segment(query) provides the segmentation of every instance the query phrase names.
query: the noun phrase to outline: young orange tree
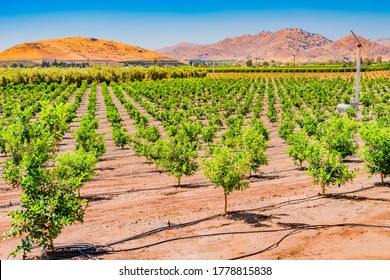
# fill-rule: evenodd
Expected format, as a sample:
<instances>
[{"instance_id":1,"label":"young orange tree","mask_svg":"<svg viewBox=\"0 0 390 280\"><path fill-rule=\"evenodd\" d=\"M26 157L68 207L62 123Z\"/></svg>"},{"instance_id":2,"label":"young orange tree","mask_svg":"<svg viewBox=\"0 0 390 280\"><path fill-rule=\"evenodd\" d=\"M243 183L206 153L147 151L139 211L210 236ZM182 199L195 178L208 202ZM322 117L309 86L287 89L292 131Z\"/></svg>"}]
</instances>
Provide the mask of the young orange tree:
<instances>
[{"instance_id":1,"label":"young orange tree","mask_svg":"<svg viewBox=\"0 0 390 280\"><path fill-rule=\"evenodd\" d=\"M224 194L224 211L225 215L228 213L227 208L227 199L229 194L233 192L233 190L244 190L249 187L249 183L244 181L246 174L250 172L249 158L248 154L242 151L234 151L231 147L225 146L219 146L212 150L212 158L207 158L202 162L204 175L209 178L210 182L223 188Z\"/></svg>"},{"instance_id":2,"label":"young orange tree","mask_svg":"<svg viewBox=\"0 0 390 280\"><path fill-rule=\"evenodd\" d=\"M4 134L15 136L6 138L9 139L8 147L19 147L17 151L11 148L12 155L6 160L4 174L5 181L21 189L20 200L20 206L7 214L12 217L10 232L5 233L6 237L21 237L21 243L11 255L15 256L21 252L25 258L27 253L35 246L50 250L54 249L53 241L61 232L64 227L77 221L82 222L85 208L85 201L77 197L76 189L80 187L81 179L73 174L63 173L56 167L57 151L57 146L68 127L66 122L68 118L69 106L61 104L55 107L46 104L42 109L39 119L32 123L22 116L15 120L14 125L7 128Z\"/></svg>"},{"instance_id":3,"label":"young orange tree","mask_svg":"<svg viewBox=\"0 0 390 280\"><path fill-rule=\"evenodd\" d=\"M367 169L370 174L380 174L382 183L384 182L384 178L390 176L390 128L385 126L381 127L378 123L373 123L364 125L360 131L359 131L364 143L363 148L362 155L365 165Z\"/></svg>"}]
</instances>

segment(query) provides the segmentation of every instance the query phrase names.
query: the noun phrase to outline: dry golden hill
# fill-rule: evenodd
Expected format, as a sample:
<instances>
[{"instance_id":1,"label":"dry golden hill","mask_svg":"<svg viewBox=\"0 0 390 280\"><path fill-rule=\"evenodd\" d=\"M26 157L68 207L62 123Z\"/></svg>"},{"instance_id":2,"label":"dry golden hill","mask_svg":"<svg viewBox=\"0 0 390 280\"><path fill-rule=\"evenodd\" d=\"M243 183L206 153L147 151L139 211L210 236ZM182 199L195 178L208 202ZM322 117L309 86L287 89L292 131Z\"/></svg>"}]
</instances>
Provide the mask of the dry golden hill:
<instances>
[{"instance_id":1,"label":"dry golden hill","mask_svg":"<svg viewBox=\"0 0 390 280\"><path fill-rule=\"evenodd\" d=\"M57 39L43 40L21 44L10 48L0 53L0 59L13 60L24 60L41 61L44 59L53 60L55 59L63 61L112 61L116 62L123 61L153 61L156 57L158 61L179 61L169 56L147 49L110 40L91 38L70 37Z\"/></svg>"}]
</instances>

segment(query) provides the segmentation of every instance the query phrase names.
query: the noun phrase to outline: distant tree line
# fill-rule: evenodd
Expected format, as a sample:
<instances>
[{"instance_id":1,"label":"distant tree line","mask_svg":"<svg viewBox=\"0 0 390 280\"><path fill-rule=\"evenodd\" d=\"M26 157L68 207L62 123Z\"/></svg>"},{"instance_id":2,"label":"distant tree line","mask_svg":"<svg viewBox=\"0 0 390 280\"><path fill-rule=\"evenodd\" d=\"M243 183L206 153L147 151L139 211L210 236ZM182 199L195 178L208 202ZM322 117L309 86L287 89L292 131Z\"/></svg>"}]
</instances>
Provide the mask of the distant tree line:
<instances>
[{"instance_id":1,"label":"distant tree line","mask_svg":"<svg viewBox=\"0 0 390 280\"><path fill-rule=\"evenodd\" d=\"M0 69L0 87L12 83L16 84L27 83L39 83L43 82L50 83L55 82L59 83L64 82L81 84L83 80L87 81L88 83L95 82L100 83L104 82L108 83L112 81L116 82L123 81L123 82L128 81L157 80L169 78L188 78L205 77L208 72L201 68L184 68L172 67L168 68L154 67L145 68L139 67L132 67L128 68L118 67L111 67L93 66L95 67L83 68L59 68L55 67L43 68L25 68L11 69L13 68Z\"/></svg>"},{"instance_id":2,"label":"distant tree line","mask_svg":"<svg viewBox=\"0 0 390 280\"><path fill-rule=\"evenodd\" d=\"M69 62L61 61L59 62L55 59L54 61L44 60L42 61L41 66L44 68L55 66L56 67L67 68L71 67L76 68L85 68L90 66L89 63L90 62Z\"/></svg>"}]
</instances>

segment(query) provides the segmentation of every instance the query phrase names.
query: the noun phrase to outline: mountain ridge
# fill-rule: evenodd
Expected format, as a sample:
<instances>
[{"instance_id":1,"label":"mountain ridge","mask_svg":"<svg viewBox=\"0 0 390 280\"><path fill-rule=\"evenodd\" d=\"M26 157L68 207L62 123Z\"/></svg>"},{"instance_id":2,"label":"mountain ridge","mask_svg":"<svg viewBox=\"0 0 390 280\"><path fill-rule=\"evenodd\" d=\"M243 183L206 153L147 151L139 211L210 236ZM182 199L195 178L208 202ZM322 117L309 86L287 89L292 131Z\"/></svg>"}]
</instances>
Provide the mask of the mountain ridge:
<instances>
[{"instance_id":1,"label":"mountain ridge","mask_svg":"<svg viewBox=\"0 0 390 280\"><path fill-rule=\"evenodd\" d=\"M188 61L193 60L235 60L240 61L252 59L256 62L269 61L273 60L283 62L325 62L330 60L337 61L354 61L356 53L356 43L352 35L348 35L334 42L319 34L308 32L298 28L287 28L275 32L263 31L253 35L246 34L221 40L213 44L202 45L198 44L184 43L180 43L176 45L158 49L157 51L172 56ZM361 40L365 51L362 52L362 57L374 58L375 60L379 55L384 60L390 60L390 45L387 46L388 39L374 41L358 36L359 40Z\"/></svg>"}]
</instances>

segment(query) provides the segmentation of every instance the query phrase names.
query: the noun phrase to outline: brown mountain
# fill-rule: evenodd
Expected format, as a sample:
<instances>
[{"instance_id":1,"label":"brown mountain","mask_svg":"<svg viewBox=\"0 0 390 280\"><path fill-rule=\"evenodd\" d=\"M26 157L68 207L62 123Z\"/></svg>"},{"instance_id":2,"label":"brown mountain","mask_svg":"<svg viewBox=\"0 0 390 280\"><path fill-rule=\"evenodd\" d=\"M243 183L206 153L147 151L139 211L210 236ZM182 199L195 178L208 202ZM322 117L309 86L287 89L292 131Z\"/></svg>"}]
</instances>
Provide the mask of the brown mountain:
<instances>
[{"instance_id":1,"label":"brown mountain","mask_svg":"<svg viewBox=\"0 0 390 280\"><path fill-rule=\"evenodd\" d=\"M81 60L111 61L117 62L122 61L132 61L136 60L147 61L152 61L155 57L159 61L173 61L178 60L166 55L150 50L135 46L113 41L93 38L88 38L70 37L67 38L44 40L26 43L14 46L0 53L0 59L11 60L28 60L40 62L43 59L73 61Z\"/></svg>"},{"instance_id":2,"label":"brown mountain","mask_svg":"<svg viewBox=\"0 0 390 280\"><path fill-rule=\"evenodd\" d=\"M338 60L343 60L350 61L355 59L356 48L356 44L352 35L347 36L339 40L334 42L318 34L310 33L300 29L286 29L275 32L261 32L255 35L245 35L231 38L227 38L214 44L206 45L198 45L187 43L183 43L173 46L160 49L158 51L165 54L189 61L190 60L244 60L251 59L258 62L276 60L274 61L289 62L295 61L298 62ZM359 37L364 47L363 55L374 59L378 56L382 56L383 60L390 60L390 48L370 40Z\"/></svg>"},{"instance_id":3,"label":"brown mountain","mask_svg":"<svg viewBox=\"0 0 390 280\"><path fill-rule=\"evenodd\" d=\"M312 60L325 61L330 59L335 60L339 60L352 61L356 59L356 46L357 44L352 34L351 34L321 48L314 48L307 52L316 57L316 58ZM374 41L366 39L360 36L357 36L363 47L361 53L362 58L371 58L375 59L379 56L381 56L383 60L390 60L390 48L379 44Z\"/></svg>"},{"instance_id":4,"label":"brown mountain","mask_svg":"<svg viewBox=\"0 0 390 280\"><path fill-rule=\"evenodd\" d=\"M390 38L382 38L384 39L379 39L375 40L375 42L381 45L383 45L389 47L390 47Z\"/></svg>"}]
</instances>

